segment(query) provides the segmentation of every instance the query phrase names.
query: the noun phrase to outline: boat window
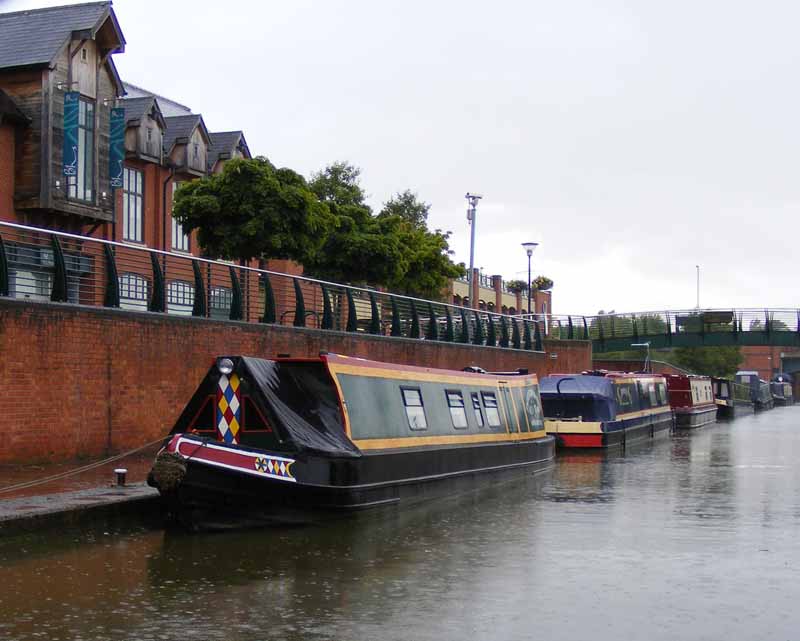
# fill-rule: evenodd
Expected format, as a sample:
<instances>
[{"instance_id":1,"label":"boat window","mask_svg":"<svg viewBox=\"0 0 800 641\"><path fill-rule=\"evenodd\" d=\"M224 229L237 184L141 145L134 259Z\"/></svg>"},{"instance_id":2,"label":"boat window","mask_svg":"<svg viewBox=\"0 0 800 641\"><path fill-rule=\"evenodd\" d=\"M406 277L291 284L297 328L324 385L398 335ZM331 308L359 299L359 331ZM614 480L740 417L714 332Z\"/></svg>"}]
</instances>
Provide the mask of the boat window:
<instances>
[{"instance_id":1,"label":"boat window","mask_svg":"<svg viewBox=\"0 0 800 641\"><path fill-rule=\"evenodd\" d=\"M485 408L487 420L490 427L500 427L502 424L499 413L497 404L497 400L494 392L482 392L483 403Z\"/></svg>"},{"instance_id":2,"label":"boat window","mask_svg":"<svg viewBox=\"0 0 800 641\"><path fill-rule=\"evenodd\" d=\"M634 386L633 384L617 384L616 387L615 392L618 408L621 412L628 411L632 411L634 403L634 399L632 391Z\"/></svg>"},{"instance_id":3,"label":"boat window","mask_svg":"<svg viewBox=\"0 0 800 641\"><path fill-rule=\"evenodd\" d=\"M464 429L468 427L468 425L463 396L460 391L445 391L452 421L455 428Z\"/></svg>"},{"instance_id":4,"label":"boat window","mask_svg":"<svg viewBox=\"0 0 800 641\"><path fill-rule=\"evenodd\" d=\"M401 388L406 413L410 428L413 430L423 430L427 429L427 423L421 393L418 388Z\"/></svg>"},{"instance_id":5,"label":"boat window","mask_svg":"<svg viewBox=\"0 0 800 641\"><path fill-rule=\"evenodd\" d=\"M652 407L658 407L659 403L656 392L656 387L655 383L649 383L648 387L648 391L650 398L650 402Z\"/></svg>"},{"instance_id":6,"label":"boat window","mask_svg":"<svg viewBox=\"0 0 800 641\"><path fill-rule=\"evenodd\" d=\"M186 431L211 432L216 432L215 417L215 397L209 396L203 403L200 409L187 427Z\"/></svg>"},{"instance_id":7,"label":"boat window","mask_svg":"<svg viewBox=\"0 0 800 641\"><path fill-rule=\"evenodd\" d=\"M473 392L471 395L472 403L476 421L479 427L483 427L484 425L483 413L482 413L480 401L477 393Z\"/></svg>"}]
</instances>

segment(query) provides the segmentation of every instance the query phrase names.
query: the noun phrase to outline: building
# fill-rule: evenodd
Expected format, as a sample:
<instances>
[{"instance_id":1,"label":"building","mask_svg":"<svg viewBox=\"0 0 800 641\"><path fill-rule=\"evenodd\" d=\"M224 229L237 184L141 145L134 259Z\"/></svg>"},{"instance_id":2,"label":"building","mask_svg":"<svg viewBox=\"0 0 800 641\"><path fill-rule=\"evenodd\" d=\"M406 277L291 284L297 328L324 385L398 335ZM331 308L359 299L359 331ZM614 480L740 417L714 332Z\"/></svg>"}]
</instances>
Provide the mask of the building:
<instances>
[{"instance_id":1,"label":"building","mask_svg":"<svg viewBox=\"0 0 800 641\"><path fill-rule=\"evenodd\" d=\"M478 309L487 311L513 315L527 312L527 294L509 290L501 275L486 276L476 269L475 273L477 286ZM452 304L474 307L470 301L470 282L465 278L452 281L450 296ZM535 290L531 298L531 312L537 314L552 314L552 292Z\"/></svg>"},{"instance_id":2,"label":"building","mask_svg":"<svg viewBox=\"0 0 800 641\"><path fill-rule=\"evenodd\" d=\"M186 106L132 84L122 83L112 58L125 50L125 39L110 2L92 3L0 14L0 158L0 220L114 240L132 247L118 250L121 307L147 310L152 285L149 264L142 264L142 247L199 256L203 253L195 234L186 234L172 215L173 194L180 183L220 172L229 159L252 157L242 131L211 132L201 116ZM9 293L34 299L49 297L53 250L46 245L13 244L9 257ZM193 299L193 276L185 261L172 267L163 260L169 312L191 314ZM87 258L75 250L69 275L68 298L71 302L90 302L98 293L88 290L79 270ZM227 317L231 296L230 283L210 283L209 300L210 316ZM113 154L112 115L119 117L119 160ZM258 293L256 284L244 287L245 298Z\"/></svg>"}]
</instances>

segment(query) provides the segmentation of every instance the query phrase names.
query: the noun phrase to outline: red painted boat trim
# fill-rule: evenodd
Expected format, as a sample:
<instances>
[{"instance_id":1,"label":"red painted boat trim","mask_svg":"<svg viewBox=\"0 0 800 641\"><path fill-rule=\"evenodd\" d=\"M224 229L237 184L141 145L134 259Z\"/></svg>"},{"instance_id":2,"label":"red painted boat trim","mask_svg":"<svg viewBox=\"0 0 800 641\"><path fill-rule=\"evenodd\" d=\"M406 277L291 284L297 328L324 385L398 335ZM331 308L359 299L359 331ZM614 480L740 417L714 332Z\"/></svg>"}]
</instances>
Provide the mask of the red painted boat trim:
<instances>
[{"instance_id":1,"label":"red painted boat trim","mask_svg":"<svg viewBox=\"0 0 800 641\"><path fill-rule=\"evenodd\" d=\"M558 433L558 444L564 447L581 448L600 448L605 447L603 441L603 434L570 434Z\"/></svg>"}]
</instances>

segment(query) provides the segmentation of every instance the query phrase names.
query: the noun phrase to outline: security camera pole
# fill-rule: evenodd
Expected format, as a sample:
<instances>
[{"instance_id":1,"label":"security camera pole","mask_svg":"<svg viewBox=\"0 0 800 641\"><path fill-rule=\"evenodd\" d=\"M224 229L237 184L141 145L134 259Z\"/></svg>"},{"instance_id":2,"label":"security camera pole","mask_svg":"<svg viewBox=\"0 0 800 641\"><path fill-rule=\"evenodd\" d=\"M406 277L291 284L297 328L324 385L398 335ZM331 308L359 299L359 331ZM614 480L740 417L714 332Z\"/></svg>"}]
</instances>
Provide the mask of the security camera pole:
<instances>
[{"instance_id":1,"label":"security camera pole","mask_svg":"<svg viewBox=\"0 0 800 641\"><path fill-rule=\"evenodd\" d=\"M471 285L473 276L474 262L475 234L476 220L476 207L479 200L483 197L477 194L471 194L468 192L465 196L468 202L467 219L471 226L471 234L470 255L468 279Z\"/></svg>"}]
</instances>

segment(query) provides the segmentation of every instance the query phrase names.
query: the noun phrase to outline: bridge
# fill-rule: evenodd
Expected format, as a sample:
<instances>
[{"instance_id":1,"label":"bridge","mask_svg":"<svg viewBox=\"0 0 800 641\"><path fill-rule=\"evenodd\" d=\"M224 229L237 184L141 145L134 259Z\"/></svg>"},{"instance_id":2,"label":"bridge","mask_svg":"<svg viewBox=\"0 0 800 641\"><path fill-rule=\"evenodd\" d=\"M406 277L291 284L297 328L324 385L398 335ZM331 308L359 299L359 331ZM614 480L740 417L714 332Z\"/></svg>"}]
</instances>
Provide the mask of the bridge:
<instances>
[{"instance_id":1,"label":"bridge","mask_svg":"<svg viewBox=\"0 0 800 641\"><path fill-rule=\"evenodd\" d=\"M649 343L651 348L719 346L775 346L800 347L800 309L698 309L604 314L592 316L568 316L555 319L556 338L592 340L594 352L604 352L629 350L633 344Z\"/></svg>"}]
</instances>

